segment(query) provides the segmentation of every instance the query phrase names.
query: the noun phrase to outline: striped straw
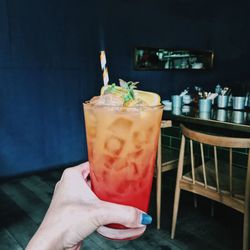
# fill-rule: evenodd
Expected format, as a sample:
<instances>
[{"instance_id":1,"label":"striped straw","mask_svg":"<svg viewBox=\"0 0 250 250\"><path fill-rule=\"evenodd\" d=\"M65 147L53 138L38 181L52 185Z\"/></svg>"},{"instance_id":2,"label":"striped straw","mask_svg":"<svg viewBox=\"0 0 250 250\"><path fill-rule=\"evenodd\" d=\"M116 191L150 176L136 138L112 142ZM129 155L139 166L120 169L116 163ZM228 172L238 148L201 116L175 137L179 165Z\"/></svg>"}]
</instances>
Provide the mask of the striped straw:
<instances>
[{"instance_id":1,"label":"striped straw","mask_svg":"<svg viewBox=\"0 0 250 250\"><path fill-rule=\"evenodd\" d=\"M107 85L109 82L108 70L106 64L106 58L105 51L101 51L100 54L100 58L101 66L103 77L103 81L104 85Z\"/></svg>"}]
</instances>

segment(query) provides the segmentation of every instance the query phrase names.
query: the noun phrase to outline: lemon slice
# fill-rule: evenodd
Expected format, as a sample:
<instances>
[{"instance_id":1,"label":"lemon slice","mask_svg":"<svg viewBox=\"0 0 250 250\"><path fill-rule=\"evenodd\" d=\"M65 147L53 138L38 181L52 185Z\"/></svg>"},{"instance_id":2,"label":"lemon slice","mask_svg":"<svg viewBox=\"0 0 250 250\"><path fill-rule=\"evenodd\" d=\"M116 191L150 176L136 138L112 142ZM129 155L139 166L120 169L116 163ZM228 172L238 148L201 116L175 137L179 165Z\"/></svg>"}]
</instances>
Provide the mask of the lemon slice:
<instances>
[{"instance_id":1,"label":"lemon slice","mask_svg":"<svg viewBox=\"0 0 250 250\"><path fill-rule=\"evenodd\" d=\"M134 90L135 99L138 99L143 101L143 102L147 103L147 105L151 106L160 105L161 98L160 97L158 94L151 92L144 91L138 90Z\"/></svg>"},{"instance_id":2,"label":"lemon slice","mask_svg":"<svg viewBox=\"0 0 250 250\"><path fill-rule=\"evenodd\" d=\"M151 92L143 91L134 89L133 92L134 90L135 101L143 101L141 102L146 104L145 105L151 106L160 105L161 103L160 104L161 99L159 95L155 93ZM117 90L113 93L120 96L127 93L127 90L119 86L115 86L115 90ZM105 91L110 85L106 85L101 88L101 95L103 95ZM131 104L125 106L129 106L133 105L134 101L131 101Z\"/></svg>"}]
</instances>

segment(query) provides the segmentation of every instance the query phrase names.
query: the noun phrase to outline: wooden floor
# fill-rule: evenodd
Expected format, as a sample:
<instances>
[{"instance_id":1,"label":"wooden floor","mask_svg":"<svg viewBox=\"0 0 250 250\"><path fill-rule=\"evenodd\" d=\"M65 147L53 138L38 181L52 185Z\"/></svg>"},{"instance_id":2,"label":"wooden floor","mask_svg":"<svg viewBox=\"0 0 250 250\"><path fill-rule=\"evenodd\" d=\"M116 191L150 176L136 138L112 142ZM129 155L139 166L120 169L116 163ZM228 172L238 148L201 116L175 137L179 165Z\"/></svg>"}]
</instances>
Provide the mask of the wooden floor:
<instances>
[{"instance_id":1,"label":"wooden floor","mask_svg":"<svg viewBox=\"0 0 250 250\"><path fill-rule=\"evenodd\" d=\"M163 203L162 212L162 230L156 230L155 207L155 184L153 187L149 213L153 216L153 224L149 226L147 230L141 238L132 241L116 242L104 239L96 233L84 240L83 250L91 249L96 250L100 249L139 250L143 249L162 250L177 249L188 250L217 250L221 249L225 250L229 249L240 250L242 247L242 227L243 219L241 214L223 206L215 204L215 217L210 217L210 202L203 198L198 198L199 203L198 208L193 208L193 198L190 194L183 192L181 196L180 208L177 223L176 240L170 240L170 230L175 179L175 171L164 173L163 182L164 183L162 197ZM54 170L49 172L11 179L0 182L0 250L18 250L24 249L40 223L45 213L50 201L55 184L61 176L62 170Z\"/></svg>"}]
</instances>

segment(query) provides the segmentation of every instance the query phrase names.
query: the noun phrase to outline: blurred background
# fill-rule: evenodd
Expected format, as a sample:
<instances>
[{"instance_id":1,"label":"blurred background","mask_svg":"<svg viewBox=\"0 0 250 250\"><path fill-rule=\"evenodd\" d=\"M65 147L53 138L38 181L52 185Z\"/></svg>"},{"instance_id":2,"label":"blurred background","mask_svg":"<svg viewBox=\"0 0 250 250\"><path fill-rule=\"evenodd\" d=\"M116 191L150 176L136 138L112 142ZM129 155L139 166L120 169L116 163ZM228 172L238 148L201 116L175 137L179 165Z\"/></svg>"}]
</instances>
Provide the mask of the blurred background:
<instances>
[{"instance_id":1,"label":"blurred background","mask_svg":"<svg viewBox=\"0 0 250 250\"><path fill-rule=\"evenodd\" d=\"M242 92L249 87L250 32L248 25L250 21L248 1L164 0L112 0L108 1L52 0L35 1L29 0L0 0L0 178L61 167L81 162L87 159L82 102L99 93L102 83L102 77L98 51L105 49L107 58L110 82L118 82L119 78L140 82L139 88L156 92L164 99L182 91L185 87L197 85L213 90L216 84L227 85L234 91ZM214 54L214 68L206 71L195 70L175 71L168 70L158 71L138 71L134 69L134 49L141 46L163 48L186 48L201 50L212 50Z\"/></svg>"}]
</instances>

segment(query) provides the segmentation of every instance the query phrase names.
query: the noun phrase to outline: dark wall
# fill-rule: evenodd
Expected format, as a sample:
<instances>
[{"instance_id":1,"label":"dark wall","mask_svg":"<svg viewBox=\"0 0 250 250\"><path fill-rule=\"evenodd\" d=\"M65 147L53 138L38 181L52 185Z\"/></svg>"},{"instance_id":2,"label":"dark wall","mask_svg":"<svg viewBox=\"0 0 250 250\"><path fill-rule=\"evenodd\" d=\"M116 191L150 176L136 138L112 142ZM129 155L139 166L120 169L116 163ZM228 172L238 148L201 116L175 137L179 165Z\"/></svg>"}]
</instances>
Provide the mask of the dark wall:
<instances>
[{"instance_id":1,"label":"dark wall","mask_svg":"<svg viewBox=\"0 0 250 250\"><path fill-rule=\"evenodd\" d=\"M109 11L109 5L105 11L109 17L109 22L106 26L106 35L108 38L108 52L112 72L115 79L121 76L134 79L141 81L146 89L152 89L160 92L163 98L167 98L172 94L180 91L186 86L199 84L212 91L217 83L234 85L241 83L249 82L250 78L248 63L250 52L249 41L250 43L250 30L248 26L250 19L248 12L249 8L249 1L213 1L200 0L152 1L147 0L145 1L118 1L115 7L117 11ZM139 45L172 48L182 48L205 49L213 50L215 54L215 60L214 69L210 71L171 71L149 72L133 71L131 60L131 52L134 47ZM118 6L123 10L118 12Z\"/></svg>"},{"instance_id":2,"label":"dark wall","mask_svg":"<svg viewBox=\"0 0 250 250\"><path fill-rule=\"evenodd\" d=\"M230 1L153 0L112 0L108 1L68 0L0 0L0 176L7 176L73 164L87 159L82 106L83 101L97 94L102 83L98 53L100 49L106 48L110 79L117 82L118 78L140 81L142 89L159 92L164 99L188 86L196 84L212 89L217 82L235 84L249 81L248 62L250 38L249 31L249 4L244 1ZM210 71L133 71L133 50L135 46L146 46L176 48L210 49L215 52L215 68Z\"/></svg>"}]
</instances>

